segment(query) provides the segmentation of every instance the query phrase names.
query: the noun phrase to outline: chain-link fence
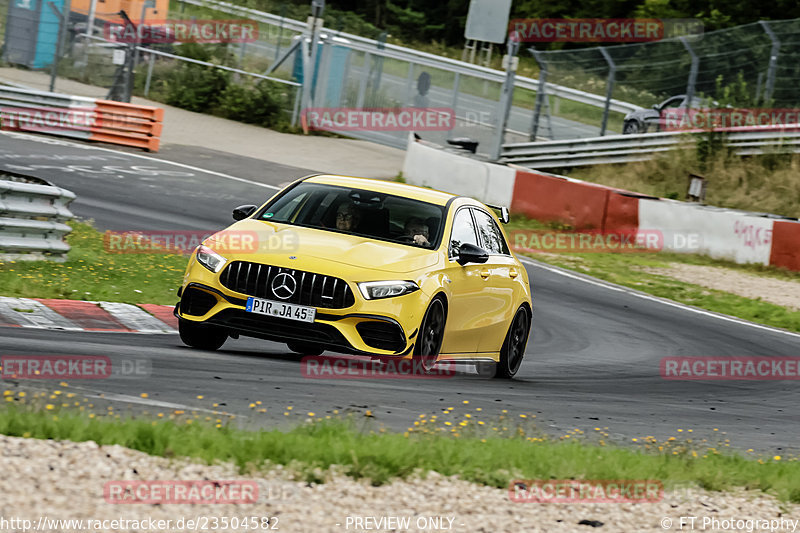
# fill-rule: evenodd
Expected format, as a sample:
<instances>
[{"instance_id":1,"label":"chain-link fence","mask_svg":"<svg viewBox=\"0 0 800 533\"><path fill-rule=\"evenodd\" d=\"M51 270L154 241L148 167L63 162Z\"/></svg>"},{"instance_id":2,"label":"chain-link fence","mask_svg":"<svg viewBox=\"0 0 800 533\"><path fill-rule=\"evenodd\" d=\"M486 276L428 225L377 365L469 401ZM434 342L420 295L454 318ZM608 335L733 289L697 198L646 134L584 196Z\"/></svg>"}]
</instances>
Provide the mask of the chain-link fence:
<instances>
[{"instance_id":1,"label":"chain-link fence","mask_svg":"<svg viewBox=\"0 0 800 533\"><path fill-rule=\"evenodd\" d=\"M530 51L535 55L547 82L572 87L649 108L677 94L704 96L713 101L722 98L725 88L735 86L739 101L734 105L791 108L800 105L800 61L800 19L781 21L765 21L707 33L682 39L671 39L653 42L557 51Z\"/></svg>"}]
</instances>

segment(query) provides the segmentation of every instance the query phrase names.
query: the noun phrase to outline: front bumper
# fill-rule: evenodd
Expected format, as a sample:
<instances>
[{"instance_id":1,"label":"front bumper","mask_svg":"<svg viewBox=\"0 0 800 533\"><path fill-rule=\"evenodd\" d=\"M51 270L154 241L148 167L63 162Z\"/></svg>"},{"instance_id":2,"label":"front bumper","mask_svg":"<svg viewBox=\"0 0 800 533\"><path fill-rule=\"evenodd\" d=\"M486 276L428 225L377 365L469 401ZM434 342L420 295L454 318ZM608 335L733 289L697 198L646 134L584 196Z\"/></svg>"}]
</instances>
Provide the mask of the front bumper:
<instances>
[{"instance_id":1,"label":"front bumper","mask_svg":"<svg viewBox=\"0 0 800 533\"><path fill-rule=\"evenodd\" d=\"M251 313L245 311L247 296L194 281L181 288L181 302L176 306L175 313L180 320L199 322L222 327L239 334L279 342L296 341L318 344L332 350L347 353L377 356L406 356L412 352L421 315L419 309L425 309L422 291L387 300L365 301L357 296L355 304L347 309L318 308L314 323L308 323Z\"/></svg>"}]
</instances>

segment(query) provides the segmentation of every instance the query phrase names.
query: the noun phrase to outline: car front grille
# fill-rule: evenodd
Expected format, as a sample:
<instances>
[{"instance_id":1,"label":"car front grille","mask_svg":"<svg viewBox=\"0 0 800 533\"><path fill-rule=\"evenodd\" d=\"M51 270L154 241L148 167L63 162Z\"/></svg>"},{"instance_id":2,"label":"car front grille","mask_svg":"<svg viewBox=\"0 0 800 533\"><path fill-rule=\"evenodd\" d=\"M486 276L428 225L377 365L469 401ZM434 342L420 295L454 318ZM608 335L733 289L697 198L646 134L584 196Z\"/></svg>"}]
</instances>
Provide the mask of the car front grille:
<instances>
[{"instance_id":1,"label":"car front grille","mask_svg":"<svg viewBox=\"0 0 800 533\"><path fill-rule=\"evenodd\" d=\"M338 309L350 307L355 303L354 295L346 282L340 278L288 268L250 262L234 261L220 275L220 284L233 291L256 297L315 307ZM282 290L281 285L289 286Z\"/></svg>"}]
</instances>

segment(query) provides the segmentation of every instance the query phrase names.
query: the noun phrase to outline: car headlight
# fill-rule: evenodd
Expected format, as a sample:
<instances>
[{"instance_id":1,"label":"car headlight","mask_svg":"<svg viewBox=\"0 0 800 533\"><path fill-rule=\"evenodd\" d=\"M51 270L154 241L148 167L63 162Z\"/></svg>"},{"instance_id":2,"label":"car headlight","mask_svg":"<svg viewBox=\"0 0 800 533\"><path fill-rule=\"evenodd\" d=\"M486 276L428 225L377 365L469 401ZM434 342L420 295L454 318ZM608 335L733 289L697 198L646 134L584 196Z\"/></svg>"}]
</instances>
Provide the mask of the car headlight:
<instances>
[{"instance_id":1,"label":"car headlight","mask_svg":"<svg viewBox=\"0 0 800 533\"><path fill-rule=\"evenodd\" d=\"M206 246L201 245L197 251L196 258L199 263L214 273L220 272L228 260L226 259Z\"/></svg>"},{"instance_id":2,"label":"car headlight","mask_svg":"<svg viewBox=\"0 0 800 533\"><path fill-rule=\"evenodd\" d=\"M419 290L419 286L414 281L376 281L374 282L367 282L359 283L358 287L365 299L369 300L393 297L404 295Z\"/></svg>"}]
</instances>

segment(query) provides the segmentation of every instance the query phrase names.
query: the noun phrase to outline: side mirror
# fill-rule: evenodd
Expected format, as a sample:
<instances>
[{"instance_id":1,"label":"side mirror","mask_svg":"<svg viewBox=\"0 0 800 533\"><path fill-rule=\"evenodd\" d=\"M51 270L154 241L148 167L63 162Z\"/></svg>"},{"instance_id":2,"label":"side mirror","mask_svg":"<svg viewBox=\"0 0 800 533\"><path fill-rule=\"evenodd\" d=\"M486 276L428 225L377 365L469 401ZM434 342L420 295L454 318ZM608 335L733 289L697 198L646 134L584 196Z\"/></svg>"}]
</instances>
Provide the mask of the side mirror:
<instances>
[{"instance_id":1,"label":"side mirror","mask_svg":"<svg viewBox=\"0 0 800 533\"><path fill-rule=\"evenodd\" d=\"M508 224L510 220L510 215L509 211L507 207L503 206L504 207L501 207L500 221L504 224Z\"/></svg>"},{"instance_id":2,"label":"side mirror","mask_svg":"<svg viewBox=\"0 0 800 533\"><path fill-rule=\"evenodd\" d=\"M661 109L659 104L654 104L652 107L652 109L656 111L660 111L660 109Z\"/></svg>"},{"instance_id":3,"label":"side mirror","mask_svg":"<svg viewBox=\"0 0 800 533\"><path fill-rule=\"evenodd\" d=\"M237 207L233 211L232 216L234 220L238 221L249 217L259 208L255 205L242 205Z\"/></svg>"},{"instance_id":4,"label":"side mirror","mask_svg":"<svg viewBox=\"0 0 800 533\"><path fill-rule=\"evenodd\" d=\"M470 243L463 243L459 248L459 250L457 262L462 266L463 266L469 263L485 263L488 261L489 255L487 251L477 246Z\"/></svg>"}]
</instances>

